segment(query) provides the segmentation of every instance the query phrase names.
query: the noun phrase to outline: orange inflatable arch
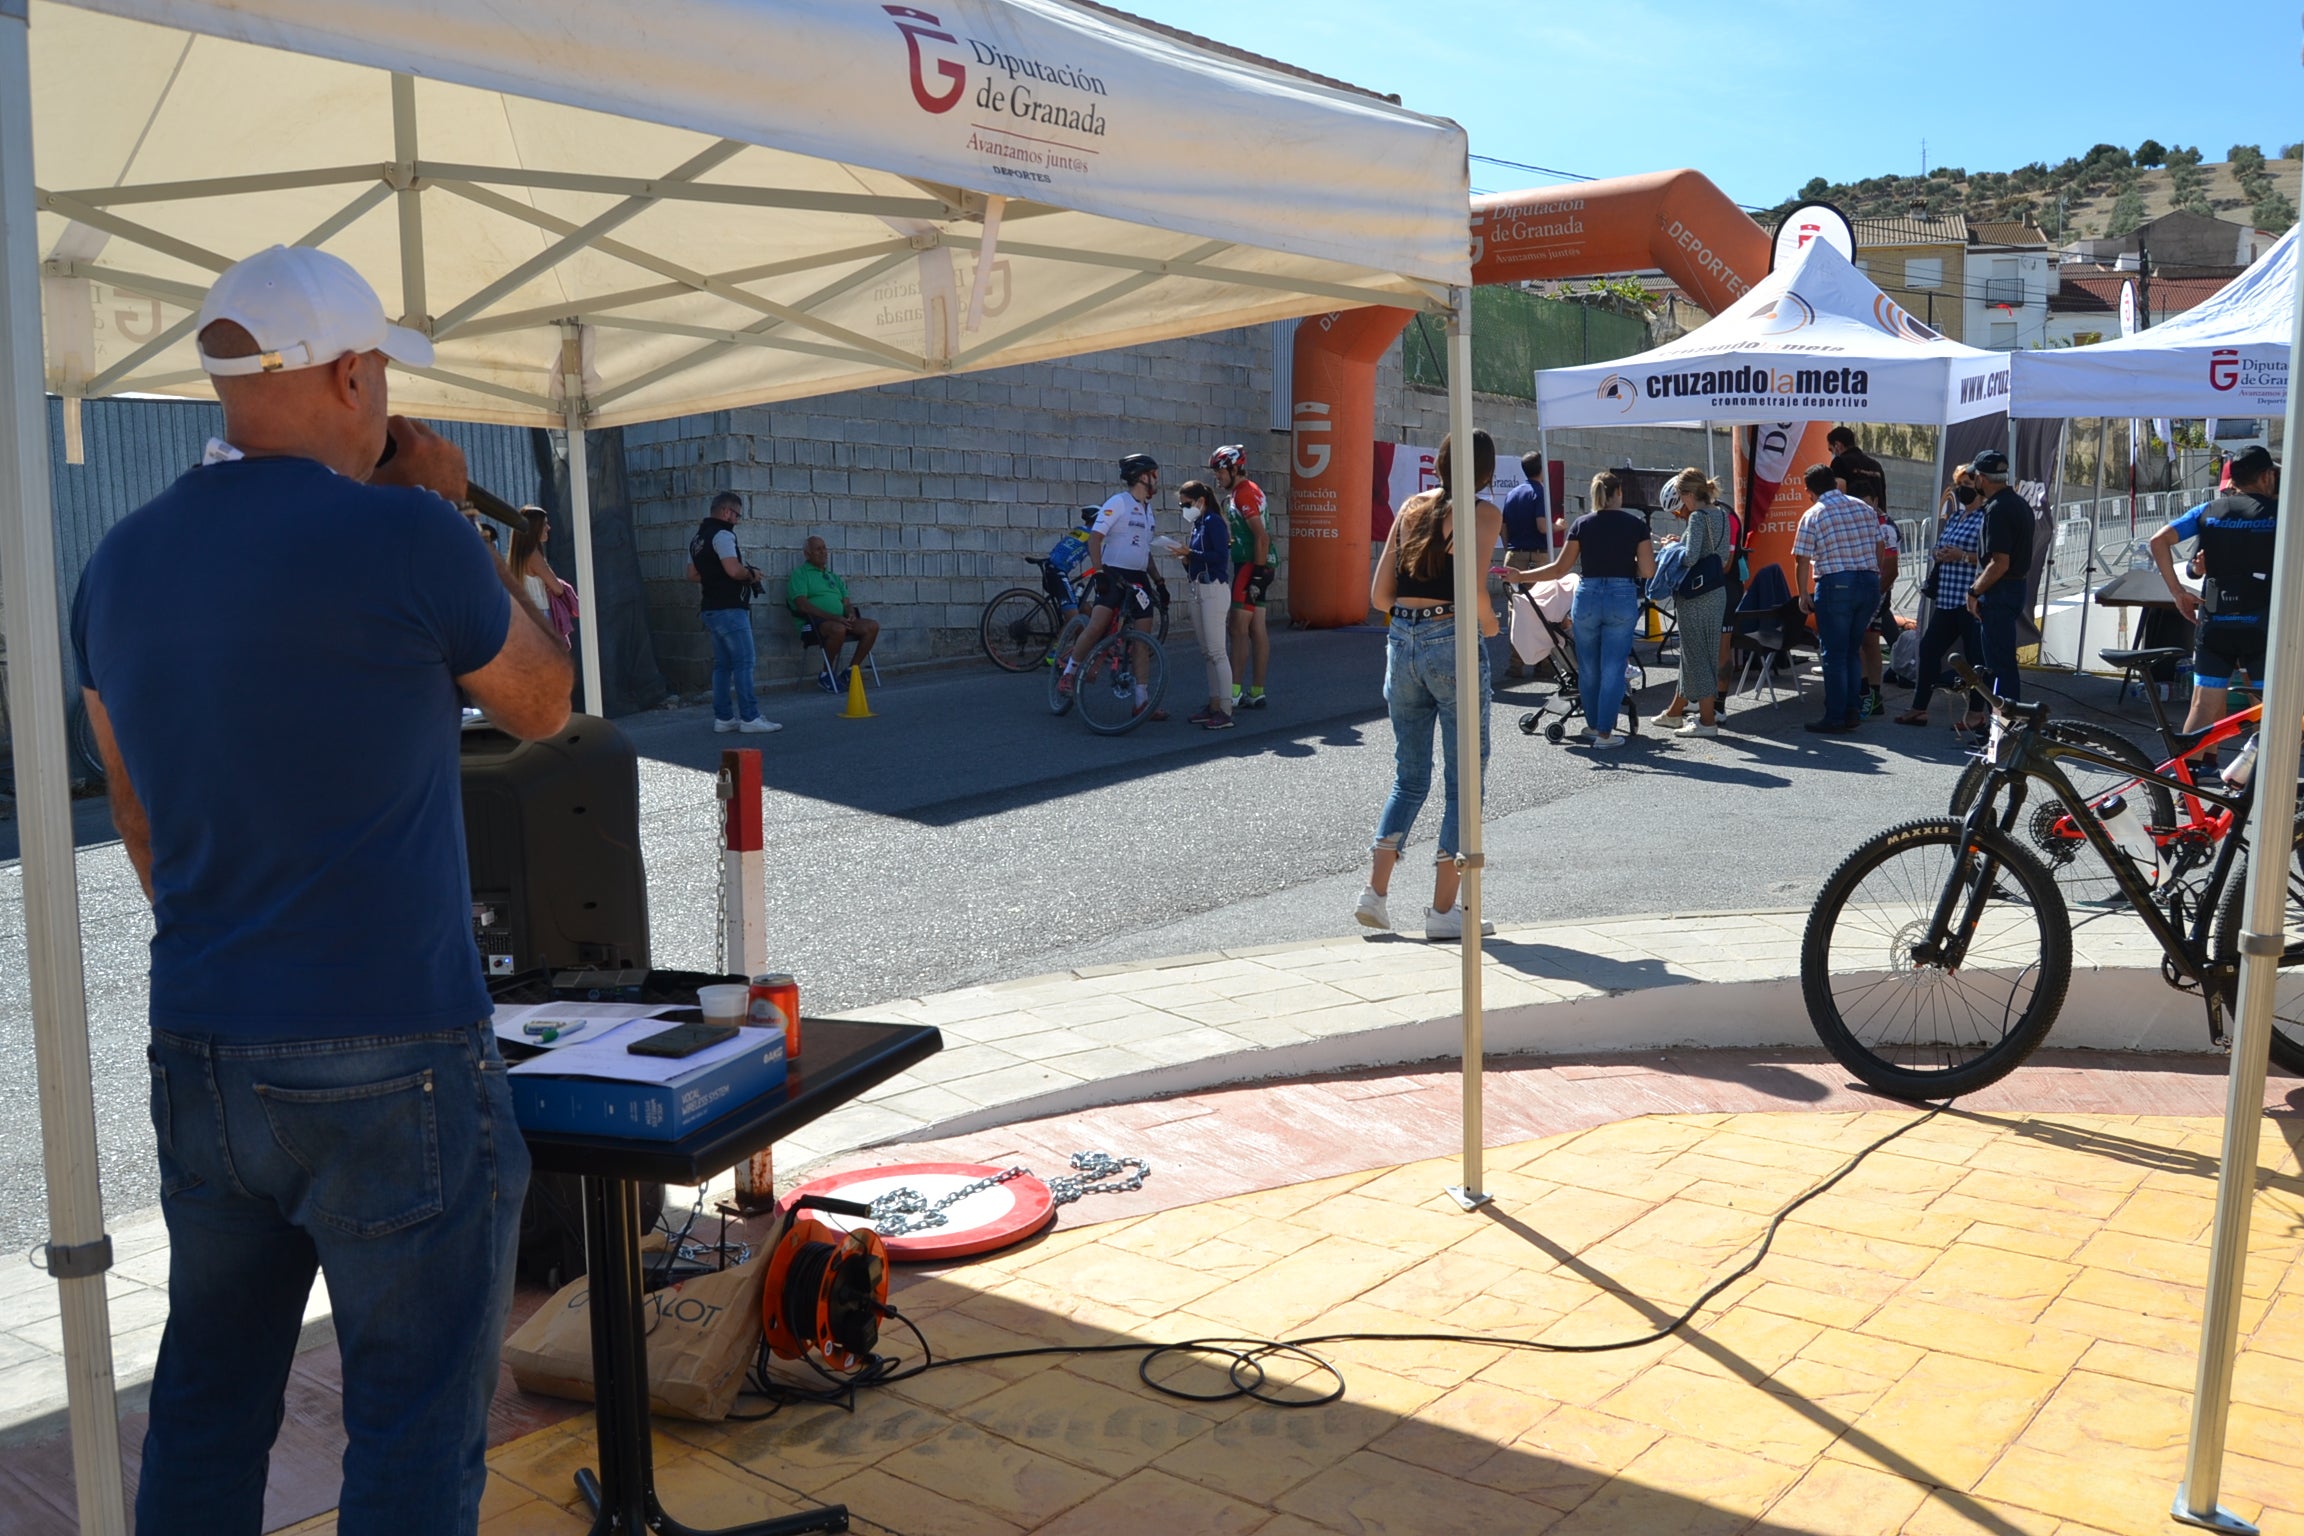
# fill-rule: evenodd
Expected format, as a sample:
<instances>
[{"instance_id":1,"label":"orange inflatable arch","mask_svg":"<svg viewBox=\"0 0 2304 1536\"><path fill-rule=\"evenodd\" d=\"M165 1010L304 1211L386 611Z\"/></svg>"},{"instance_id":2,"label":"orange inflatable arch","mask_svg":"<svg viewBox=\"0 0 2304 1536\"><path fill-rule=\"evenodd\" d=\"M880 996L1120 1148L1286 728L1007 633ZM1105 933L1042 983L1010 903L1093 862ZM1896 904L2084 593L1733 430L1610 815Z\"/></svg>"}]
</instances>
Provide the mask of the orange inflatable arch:
<instances>
[{"instance_id":1,"label":"orange inflatable arch","mask_svg":"<svg viewBox=\"0 0 2304 1536\"><path fill-rule=\"evenodd\" d=\"M1658 267L1707 311L1718 312L1762 278L1768 268L1769 237L1701 173L1683 169L1556 188L1481 196L1471 206L1472 281L1481 284L1533 279L1568 279ZM1413 317L1404 309L1366 308L1311 317L1298 323L1294 352L1289 557L1289 612L1297 622L1317 628L1354 624L1366 619L1370 564L1376 364Z\"/></svg>"}]
</instances>

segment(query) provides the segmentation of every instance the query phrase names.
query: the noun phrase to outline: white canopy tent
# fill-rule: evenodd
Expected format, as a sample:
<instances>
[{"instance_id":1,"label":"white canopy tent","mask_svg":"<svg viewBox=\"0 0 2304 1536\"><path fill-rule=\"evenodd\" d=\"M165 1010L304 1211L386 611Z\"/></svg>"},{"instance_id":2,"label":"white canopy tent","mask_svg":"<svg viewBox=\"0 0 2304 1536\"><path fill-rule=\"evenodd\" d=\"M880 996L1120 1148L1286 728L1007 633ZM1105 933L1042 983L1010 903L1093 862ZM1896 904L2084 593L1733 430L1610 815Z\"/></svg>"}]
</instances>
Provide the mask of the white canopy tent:
<instances>
[{"instance_id":1,"label":"white canopy tent","mask_svg":"<svg viewBox=\"0 0 2304 1536\"><path fill-rule=\"evenodd\" d=\"M1895 304L1830 244L1818 239L1702 327L1651 350L1614 361L1539 371L1536 375L1538 413L1547 431L1564 428L1667 425L1698 419L1711 423L1767 423L1822 415L1833 420L1949 424L2006 409L2009 355L1965 346L1940 335Z\"/></svg>"},{"instance_id":2,"label":"white canopy tent","mask_svg":"<svg viewBox=\"0 0 2304 1536\"><path fill-rule=\"evenodd\" d=\"M2299 242L2304 224L2285 234L2266 255L2199 306L2151 329L2085 346L2014 353L2014 416L2047 418L2096 417L2264 417L2285 409L2296 293Z\"/></svg>"},{"instance_id":3,"label":"white canopy tent","mask_svg":"<svg viewBox=\"0 0 2304 1536\"><path fill-rule=\"evenodd\" d=\"M1452 430L1470 435L1466 136L1452 123L1068 0L942 0L934 9L825 0L504 0L479 8L442 0L102 0L86 5L0 0L0 558L54 1270L60 1278L83 1531L123 1528L102 1268L110 1262L97 1180L65 752L43 385L67 401L123 391L205 394L190 342L194 309L217 271L273 242L322 244L359 267L403 320L436 338L437 366L394 373L394 407L410 414L568 427L580 587L592 582L581 429L977 369L1369 304L1451 312ZM1477 736L1466 750L1467 899L1478 932ZM1465 1018L1477 1062L1479 944L1467 940ZM587 705L598 705L598 643L588 603L582 638ZM1478 592L1480 553L1464 542L1458 586ZM1469 1101L1467 1186L1478 1184L1476 1099Z\"/></svg>"}]
</instances>

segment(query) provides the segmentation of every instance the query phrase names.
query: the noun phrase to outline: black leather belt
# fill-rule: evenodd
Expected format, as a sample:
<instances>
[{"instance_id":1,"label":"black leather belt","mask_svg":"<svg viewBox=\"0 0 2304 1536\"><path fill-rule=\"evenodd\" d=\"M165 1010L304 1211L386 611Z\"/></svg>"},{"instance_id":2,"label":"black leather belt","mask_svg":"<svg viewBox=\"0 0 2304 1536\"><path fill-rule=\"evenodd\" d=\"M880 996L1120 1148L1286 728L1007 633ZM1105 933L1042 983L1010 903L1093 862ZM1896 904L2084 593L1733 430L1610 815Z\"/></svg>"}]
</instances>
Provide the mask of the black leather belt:
<instances>
[{"instance_id":1,"label":"black leather belt","mask_svg":"<svg viewBox=\"0 0 2304 1536\"><path fill-rule=\"evenodd\" d=\"M1424 607L1406 607L1395 604L1389 611L1392 619L1421 620L1451 617L1455 614L1455 604L1450 603Z\"/></svg>"}]
</instances>

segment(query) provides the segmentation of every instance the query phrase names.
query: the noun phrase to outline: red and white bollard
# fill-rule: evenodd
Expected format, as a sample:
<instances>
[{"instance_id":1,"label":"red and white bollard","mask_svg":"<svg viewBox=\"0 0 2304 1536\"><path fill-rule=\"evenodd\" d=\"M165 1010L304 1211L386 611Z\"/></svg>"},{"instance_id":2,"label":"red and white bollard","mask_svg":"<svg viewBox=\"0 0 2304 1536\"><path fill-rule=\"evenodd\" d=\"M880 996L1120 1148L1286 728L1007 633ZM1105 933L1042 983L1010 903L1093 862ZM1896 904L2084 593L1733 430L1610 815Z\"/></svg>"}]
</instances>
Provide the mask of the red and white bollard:
<instances>
[{"instance_id":1,"label":"red and white bollard","mask_svg":"<svg viewBox=\"0 0 2304 1536\"><path fill-rule=\"evenodd\" d=\"M722 786L724 855L722 861L725 971L750 978L768 967L763 838L763 793L761 755L757 750L724 750L719 778Z\"/></svg>"}]
</instances>

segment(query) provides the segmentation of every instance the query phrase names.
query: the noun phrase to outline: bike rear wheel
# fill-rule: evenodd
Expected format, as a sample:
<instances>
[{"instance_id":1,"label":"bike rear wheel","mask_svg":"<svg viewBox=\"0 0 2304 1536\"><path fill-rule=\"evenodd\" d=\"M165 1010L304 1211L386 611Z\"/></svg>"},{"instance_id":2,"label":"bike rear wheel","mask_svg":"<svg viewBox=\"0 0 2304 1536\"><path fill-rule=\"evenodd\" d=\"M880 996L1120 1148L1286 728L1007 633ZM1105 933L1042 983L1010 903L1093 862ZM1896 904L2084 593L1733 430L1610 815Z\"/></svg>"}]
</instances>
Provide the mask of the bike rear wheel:
<instances>
[{"instance_id":1,"label":"bike rear wheel","mask_svg":"<svg viewBox=\"0 0 2304 1536\"><path fill-rule=\"evenodd\" d=\"M1056 612L1042 592L1018 586L999 593L985 607L980 622L980 641L985 654L995 665L1009 672L1026 672L1047 660L1058 630Z\"/></svg>"},{"instance_id":2,"label":"bike rear wheel","mask_svg":"<svg viewBox=\"0 0 2304 1536\"><path fill-rule=\"evenodd\" d=\"M1830 875L1811 912L1802 948L1802 987L1812 1025L1835 1058L1874 1090L1903 1099L1939 1099L1969 1093L2005 1077L2040 1045L2064 1001L2071 965L2071 924L2054 880L2030 853L1996 829L1979 829L1965 840L1960 822L1932 817L1886 830L1861 845ZM1957 881L1951 928L1971 935L1955 970L1914 955L1929 934L1940 898Z\"/></svg>"},{"instance_id":3,"label":"bike rear wheel","mask_svg":"<svg viewBox=\"0 0 2304 1536\"><path fill-rule=\"evenodd\" d=\"M1065 667L1085 627L1085 620L1077 616L1066 623L1055 639L1052 649L1052 663L1047 683L1047 702L1051 714L1061 716L1071 710L1074 700L1073 694L1059 690L1065 675Z\"/></svg>"},{"instance_id":4,"label":"bike rear wheel","mask_svg":"<svg viewBox=\"0 0 2304 1536\"><path fill-rule=\"evenodd\" d=\"M2015 829L2016 835L2050 871L2069 908L2099 911L2128 905L2116 878L2091 846L2067 807L2053 795L2035 792ZM2049 721L2043 729L2048 739L2093 750L2128 765L2133 772L2121 773L2066 757L2058 765L2091 810L2116 791L2123 794L2149 828L2165 831L2177 825L2177 813L2171 791L2157 783L2131 783L2138 775L2156 772L2159 765L2126 737L2106 727L2079 721ZM1984 786L1990 771L1980 759L1969 762L1954 787L1949 808L1952 817L1963 818Z\"/></svg>"},{"instance_id":5,"label":"bike rear wheel","mask_svg":"<svg viewBox=\"0 0 2304 1536\"><path fill-rule=\"evenodd\" d=\"M1160 706L1167 680L1164 650L1149 631L1128 631L1105 637L1090 652L1078 671L1074 692L1083 723L1098 734L1117 735L1134 728Z\"/></svg>"},{"instance_id":6,"label":"bike rear wheel","mask_svg":"<svg viewBox=\"0 0 2304 1536\"><path fill-rule=\"evenodd\" d=\"M2281 951L2274 991L2270 1060L2292 1074L2304 1076L2304 818L2298 820L2288 865ZM2212 940L2212 959L2220 965L2238 966L2240 952L2239 941L2245 925L2245 857L2236 859L2220 903Z\"/></svg>"}]
</instances>

